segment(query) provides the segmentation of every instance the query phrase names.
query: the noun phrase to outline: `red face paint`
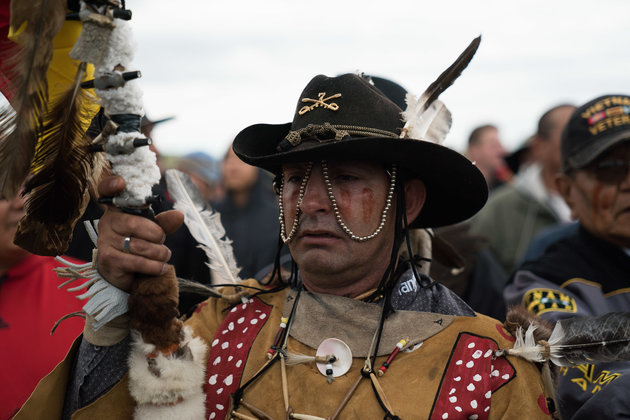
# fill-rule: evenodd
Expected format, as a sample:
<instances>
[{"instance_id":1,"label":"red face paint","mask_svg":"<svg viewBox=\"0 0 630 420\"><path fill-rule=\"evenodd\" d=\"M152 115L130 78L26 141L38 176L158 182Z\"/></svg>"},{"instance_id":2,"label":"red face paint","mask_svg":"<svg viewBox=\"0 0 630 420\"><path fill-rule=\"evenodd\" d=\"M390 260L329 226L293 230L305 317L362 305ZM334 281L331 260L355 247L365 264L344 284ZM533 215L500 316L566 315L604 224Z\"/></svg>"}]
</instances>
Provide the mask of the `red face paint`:
<instances>
[{"instance_id":1,"label":"red face paint","mask_svg":"<svg viewBox=\"0 0 630 420\"><path fill-rule=\"evenodd\" d=\"M362 195L362 200L363 222L368 224L372 219L374 211L374 194L372 190L368 188L363 188Z\"/></svg>"},{"instance_id":2,"label":"red face paint","mask_svg":"<svg viewBox=\"0 0 630 420\"><path fill-rule=\"evenodd\" d=\"M600 190L600 210L609 210L612 206L615 200L617 193L618 189L616 188L614 189L610 188L606 191L601 185L597 185L602 187L601 190L604 190L603 195Z\"/></svg>"},{"instance_id":3,"label":"red face paint","mask_svg":"<svg viewBox=\"0 0 630 420\"><path fill-rule=\"evenodd\" d=\"M596 215L599 211L600 207L600 196L603 186L600 182L595 187L593 191L593 194L591 200L592 213Z\"/></svg>"},{"instance_id":4,"label":"red face paint","mask_svg":"<svg viewBox=\"0 0 630 420\"><path fill-rule=\"evenodd\" d=\"M348 222L348 218L351 217L353 209L352 208L352 192L348 188L344 187L339 187L335 193L335 197L338 203L339 209L344 219Z\"/></svg>"}]
</instances>

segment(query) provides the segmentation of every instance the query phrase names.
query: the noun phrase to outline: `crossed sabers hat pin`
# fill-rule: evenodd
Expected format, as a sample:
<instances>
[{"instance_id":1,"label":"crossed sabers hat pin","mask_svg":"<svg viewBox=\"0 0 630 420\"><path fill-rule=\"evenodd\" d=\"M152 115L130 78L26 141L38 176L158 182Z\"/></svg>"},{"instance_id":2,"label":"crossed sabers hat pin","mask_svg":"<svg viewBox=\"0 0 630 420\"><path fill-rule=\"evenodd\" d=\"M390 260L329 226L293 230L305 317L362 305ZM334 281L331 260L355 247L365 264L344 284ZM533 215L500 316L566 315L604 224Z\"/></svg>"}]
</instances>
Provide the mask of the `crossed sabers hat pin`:
<instances>
[{"instance_id":1,"label":"crossed sabers hat pin","mask_svg":"<svg viewBox=\"0 0 630 420\"><path fill-rule=\"evenodd\" d=\"M314 103L310 106L306 105L299 110L298 114L303 115L308 112L316 108L321 106L325 108L334 111L338 111L339 107L335 102L327 103L325 102L343 96L339 93L335 94L326 98L326 93L321 91L318 95L318 99L302 98L301 102L310 102Z\"/></svg>"}]
</instances>

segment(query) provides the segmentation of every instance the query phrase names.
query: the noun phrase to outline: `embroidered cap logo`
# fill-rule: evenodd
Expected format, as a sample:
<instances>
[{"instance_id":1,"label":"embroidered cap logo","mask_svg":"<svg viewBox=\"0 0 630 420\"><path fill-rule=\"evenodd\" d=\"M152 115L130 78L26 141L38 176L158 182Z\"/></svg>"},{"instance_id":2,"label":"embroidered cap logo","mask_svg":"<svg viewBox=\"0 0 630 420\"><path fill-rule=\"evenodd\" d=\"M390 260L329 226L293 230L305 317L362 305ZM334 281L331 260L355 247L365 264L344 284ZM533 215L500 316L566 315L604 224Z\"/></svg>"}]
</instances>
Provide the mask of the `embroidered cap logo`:
<instances>
[{"instance_id":1,"label":"embroidered cap logo","mask_svg":"<svg viewBox=\"0 0 630 420\"><path fill-rule=\"evenodd\" d=\"M326 92L319 92L318 95L318 99L304 98L300 101L307 103L314 103L311 105L306 105L299 110L298 114L303 115L312 110L320 106L333 111L337 111L339 108L338 104L333 102L329 103L325 102L343 96L339 93L330 96L326 98Z\"/></svg>"}]
</instances>

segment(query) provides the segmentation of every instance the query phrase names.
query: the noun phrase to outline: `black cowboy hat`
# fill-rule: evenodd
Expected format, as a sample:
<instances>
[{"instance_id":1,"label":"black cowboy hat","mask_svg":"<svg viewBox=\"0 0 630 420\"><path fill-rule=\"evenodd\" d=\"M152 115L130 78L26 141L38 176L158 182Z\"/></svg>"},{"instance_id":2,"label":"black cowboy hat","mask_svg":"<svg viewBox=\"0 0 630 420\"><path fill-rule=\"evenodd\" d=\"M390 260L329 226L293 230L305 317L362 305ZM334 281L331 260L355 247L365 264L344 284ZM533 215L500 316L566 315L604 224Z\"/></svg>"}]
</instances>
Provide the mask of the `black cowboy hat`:
<instances>
[{"instance_id":1,"label":"black cowboy hat","mask_svg":"<svg viewBox=\"0 0 630 420\"><path fill-rule=\"evenodd\" d=\"M468 159L453 150L432 142L418 139L399 138L403 125L401 114L402 110L362 77L354 74L347 74L336 77L316 76L306 87L300 97L292 123L276 125L268 124L257 124L242 130L235 138L233 148L236 154L247 163L279 174L283 163L340 159L379 161L385 164L395 164L409 174L420 179L425 183L427 192L426 202L419 216L411 223L410 227L438 227L463 221L475 214L485 204L487 197L487 187L483 175Z\"/></svg>"}]
</instances>

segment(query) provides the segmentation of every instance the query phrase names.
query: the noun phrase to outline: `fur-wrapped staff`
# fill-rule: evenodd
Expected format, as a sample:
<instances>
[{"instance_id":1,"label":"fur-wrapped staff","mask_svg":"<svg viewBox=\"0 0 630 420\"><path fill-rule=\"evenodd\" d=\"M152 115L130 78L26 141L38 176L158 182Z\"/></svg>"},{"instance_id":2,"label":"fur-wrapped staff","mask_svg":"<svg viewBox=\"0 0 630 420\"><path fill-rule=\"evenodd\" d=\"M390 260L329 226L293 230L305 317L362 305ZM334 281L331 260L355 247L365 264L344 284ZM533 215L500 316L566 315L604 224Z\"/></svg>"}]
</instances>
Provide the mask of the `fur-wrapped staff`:
<instances>
[{"instance_id":1,"label":"fur-wrapped staff","mask_svg":"<svg viewBox=\"0 0 630 420\"><path fill-rule=\"evenodd\" d=\"M141 75L138 71L130 71L134 53L134 48L131 27L128 21L132 14L114 0L82 0L79 16L83 23L83 31L71 54L75 59L93 63L95 67L95 79L83 86L93 86L109 121L103 131L94 141L93 149L105 151L107 159L111 164L113 173L125 179L126 189L116 197L100 199L105 203L116 205L126 212L154 217L150 205L155 199L152 195L152 186L159 182L160 176L155 154L147 147L150 142L139 132L143 113L142 92L135 78ZM201 386L187 386L192 376L194 385L203 383L204 368L200 361L206 346L183 330L177 309L178 297L177 279L172 268L161 277L137 277L131 288L128 302L130 325L134 339L130 356L130 393L137 401L136 418L162 418L165 410L186 405L197 407L203 412L204 397ZM108 293L113 286L108 286L102 293ZM186 370L181 364L194 367Z\"/></svg>"},{"instance_id":2,"label":"fur-wrapped staff","mask_svg":"<svg viewBox=\"0 0 630 420\"><path fill-rule=\"evenodd\" d=\"M71 237L72 228L86 202L88 181L100 151L104 151L113 173L125 179L126 188L119 196L106 198L105 202L118 206L124 211L151 217L152 187L161 179L155 155L147 146L151 142L139 132L143 114L142 93L135 79L141 74L132 68L134 48L130 24L131 13L118 0L86 0L80 2L80 9L67 16L74 21L64 23L68 6L66 0L14 0L11 5L12 27L22 51L14 56L12 108L0 115L0 193L4 198L15 195L30 171L36 174L25 184L32 196L27 204L27 217L21 223L17 241L32 252L50 255L63 254ZM132 334L135 338L130 356L130 390L137 402L136 418L159 418L168 407L193 405L189 413L203 414L203 355L206 345L183 330L177 309L178 295L177 280L172 269L161 277L136 278L128 295L107 283L95 269L94 264L76 265L66 262L67 268L59 270L59 276L89 279L74 290L89 287L83 297L91 299L84 308L88 316L87 329L97 329L128 310ZM63 95L49 95L48 80L54 39L62 27L73 26L82 32L67 44L75 46L64 57L76 60L62 70L69 81ZM94 99L84 95L93 88L109 122L93 143L84 141L86 126L81 114ZM94 65L94 79L85 81L87 68ZM152 386L159 377L161 386ZM177 364L190 366L188 371Z\"/></svg>"}]
</instances>

